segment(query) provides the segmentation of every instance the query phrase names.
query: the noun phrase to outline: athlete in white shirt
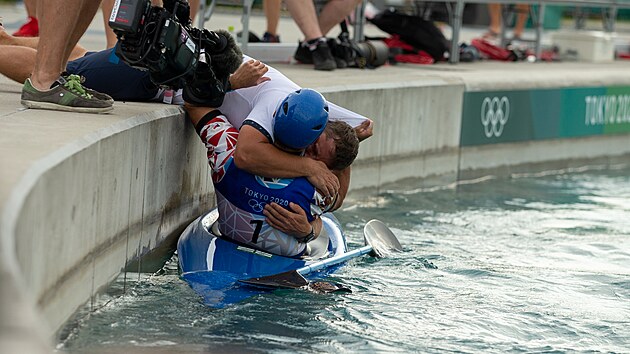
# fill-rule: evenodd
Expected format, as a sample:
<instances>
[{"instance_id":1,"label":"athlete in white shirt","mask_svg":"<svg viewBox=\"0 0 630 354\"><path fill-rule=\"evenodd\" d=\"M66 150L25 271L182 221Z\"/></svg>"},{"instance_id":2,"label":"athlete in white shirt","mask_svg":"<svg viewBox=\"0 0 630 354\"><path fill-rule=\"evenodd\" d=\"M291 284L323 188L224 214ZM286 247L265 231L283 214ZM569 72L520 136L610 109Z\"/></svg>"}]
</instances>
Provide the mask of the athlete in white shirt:
<instances>
[{"instance_id":1,"label":"athlete in white shirt","mask_svg":"<svg viewBox=\"0 0 630 354\"><path fill-rule=\"evenodd\" d=\"M335 153L335 140L324 133L307 151L310 158L291 155L281 151L273 146L273 115L280 103L287 95L300 89L298 85L274 68L267 65L268 70L265 76L268 80L255 86L228 92L220 109L233 125L240 128L239 142L235 154L235 161L238 166L252 173L272 177L295 177L304 176L325 195L333 197L339 193L339 206L345 197L349 183L350 172L349 168L333 171L336 167L330 162ZM360 141L372 135L372 121L361 115L329 102L329 120L341 120L354 127ZM252 62L252 58L244 56L244 62Z\"/></svg>"}]
</instances>

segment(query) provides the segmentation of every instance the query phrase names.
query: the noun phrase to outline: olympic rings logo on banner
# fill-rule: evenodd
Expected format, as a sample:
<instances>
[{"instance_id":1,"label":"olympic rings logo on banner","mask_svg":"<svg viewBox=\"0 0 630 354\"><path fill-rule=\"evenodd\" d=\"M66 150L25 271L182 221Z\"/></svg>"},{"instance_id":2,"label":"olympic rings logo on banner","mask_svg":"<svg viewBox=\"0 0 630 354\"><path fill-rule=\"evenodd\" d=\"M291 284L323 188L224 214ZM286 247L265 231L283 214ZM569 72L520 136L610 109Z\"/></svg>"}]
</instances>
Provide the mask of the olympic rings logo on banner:
<instances>
[{"instance_id":1,"label":"olympic rings logo on banner","mask_svg":"<svg viewBox=\"0 0 630 354\"><path fill-rule=\"evenodd\" d=\"M256 212L262 212L266 203L265 202L261 202L255 199L250 199L248 203L249 206Z\"/></svg>"},{"instance_id":2,"label":"olympic rings logo on banner","mask_svg":"<svg viewBox=\"0 0 630 354\"><path fill-rule=\"evenodd\" d=\"M509 99L505 96L500 98L496 97L491 98L487 97L483 100L481 108L481 122L484 127L484 131L487 138L496 137L501 137L505 125L509 119L510 107Z\"/></svg>"}]
</instances>

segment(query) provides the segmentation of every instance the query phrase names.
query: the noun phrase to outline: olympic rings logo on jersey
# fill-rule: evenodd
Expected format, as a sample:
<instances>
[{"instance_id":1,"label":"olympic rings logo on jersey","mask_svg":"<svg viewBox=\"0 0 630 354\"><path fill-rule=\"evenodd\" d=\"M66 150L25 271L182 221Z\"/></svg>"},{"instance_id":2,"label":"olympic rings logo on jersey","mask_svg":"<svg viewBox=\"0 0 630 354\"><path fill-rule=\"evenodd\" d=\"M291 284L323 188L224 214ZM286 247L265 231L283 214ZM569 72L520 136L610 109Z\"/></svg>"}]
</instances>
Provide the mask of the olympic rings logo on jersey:
<instances>
[{"instance_id":1,"label":"olympic rings logo on jersey","mask_svg":"<svg viewBox=\"0 0 630 354\"><path fill-rule=\"evenodd\" d=\"M256 175L255 178L258 183L266 188L273 189L281 189L285 188L290 185L293 180L293 178L271 178L259 176Z\"/></svg>"},{"instance_id":2,"label":"olympic rings logo on jersey","mask_svg":"<svg viewBox=\"0 0 630 354\"><path fill-rule=\"evenodd\" d=\"M509 118L510 110L510 104L509 99L505 96L500 98L496 97L491 98L487 97L483 100L481 107L481 122L484 127L484 133L487 138L496 137L500 137Z\"/></svg>"},{"instance_id":3,"label":"olympic rings logo on jersey","mask_svg":"<svg viewBox=\"0 0 630 354\"><path fill-rule=\"evenodd\" d=\"M255 212L262 212L266 204L265 202L259 201L255 199L250 199L248 203L248 204L252 209Z\"/></svg>"}]
</instances>

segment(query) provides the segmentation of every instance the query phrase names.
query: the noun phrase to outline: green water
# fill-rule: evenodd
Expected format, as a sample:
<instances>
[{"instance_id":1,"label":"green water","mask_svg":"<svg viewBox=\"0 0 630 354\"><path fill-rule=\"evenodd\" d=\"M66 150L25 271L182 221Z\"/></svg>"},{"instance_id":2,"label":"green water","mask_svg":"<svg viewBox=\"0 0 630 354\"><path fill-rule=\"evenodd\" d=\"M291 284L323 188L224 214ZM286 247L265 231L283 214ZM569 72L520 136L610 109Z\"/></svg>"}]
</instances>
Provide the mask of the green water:
<instances>
[{"instance_id":1,"label":"green water","mask_svg":"<svg viewBox=\"0 0 630 354\"><path fill-rule=\"evenodd\" d=\"M211 309L204 306L198 296L177 276L176 265L168 263L162 275L128 274L94 305L99 309L87 316L85 308L73 325L69 337L59 344L59 350L75 353L296 353L523 352L630 352L630 169L624 168L502 179L489 179L448 188L423 189L410 183L374 197L350 201L344 210L336 213L345 228L351 248L362 246L362 226L370 219L377 218L389 225L405 247L405 252L389 258L377 260L369 257L353 260L332 278L352 288L353 293L345 295L322 295L303 290L284 290L259 296L226 309ZM125 287L125 296L117 296Z\"/></svg>"}]
</instances>

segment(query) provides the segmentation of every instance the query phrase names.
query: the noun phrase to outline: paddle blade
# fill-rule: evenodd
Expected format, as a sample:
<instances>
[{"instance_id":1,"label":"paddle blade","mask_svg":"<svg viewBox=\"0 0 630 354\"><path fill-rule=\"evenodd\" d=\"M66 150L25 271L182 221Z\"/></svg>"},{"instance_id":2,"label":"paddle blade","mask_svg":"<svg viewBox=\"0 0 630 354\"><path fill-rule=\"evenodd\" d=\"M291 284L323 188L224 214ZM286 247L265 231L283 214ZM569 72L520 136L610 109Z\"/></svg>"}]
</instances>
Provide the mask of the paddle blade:
<instances>
[{"instance_id":1,"label":"paddle blade","mask_svg":"<svg viewBox=\"0 0 630 354\"><path fill-rule=\"evenodd\" d=\"M364 239L366 244L370 245L373 249L372 254L377 257L383 257L395 252L402 252L403 248L394 234L385 224L378 220L374 219L366 224L364 228Z\"/></svg>"},{"instance_id":2,"label":"paddle blade","mask_svg":"<svg viewBox=\"0 0 630 354\"><path fill-rule=\"evenodd\" d=\"M308 288L313 291L319 293L352 293L352 290L348 287L341 284L332 282L324 281L317 281L315 282L309 283Z\"/></svg>"},{"instance_id":3,"label":"paddle blade","mask_svg":"<svg viewBox=\"0 0 630 354\"><path fill-rule=\"evenodd\" d=\"M258 287L267 288L286 288L291 289L300 288L305 286L310 283L300 274L294 270L281 273L263 277L258 277L240 280L239 282Z\"/></svg>"}]
</instances>

